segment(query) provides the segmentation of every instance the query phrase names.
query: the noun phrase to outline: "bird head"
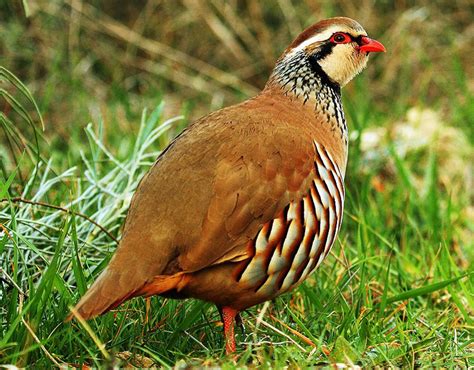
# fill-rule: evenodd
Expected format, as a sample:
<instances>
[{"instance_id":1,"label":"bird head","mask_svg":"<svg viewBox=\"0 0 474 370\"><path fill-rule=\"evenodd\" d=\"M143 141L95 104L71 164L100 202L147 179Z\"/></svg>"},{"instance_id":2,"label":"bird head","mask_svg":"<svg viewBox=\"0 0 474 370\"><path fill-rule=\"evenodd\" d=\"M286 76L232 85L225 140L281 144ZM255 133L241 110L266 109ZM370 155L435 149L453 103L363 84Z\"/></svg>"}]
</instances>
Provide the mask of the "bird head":
<instances>
[{"instance_id":1,"label":"bird head","mask_svg":"<svg viewBox=\"0 0 474 370\"><path fill-rule=\"evenodd\" d=\"M287 85L290 78L300 78L299 83L296 79L296 85L289 83L297 88L304 87L305 82L311 82L315 77L319 77L321 82L335 85L338 89L346 84L365 68L367 64L369 53L374 52L384 52L385 48L381 43L368 37L366 32L360 24L350 18L338 17L321 21L303 31L289 46L278 60L272 78L282 81Z\"/></svg>"}]
</instances>

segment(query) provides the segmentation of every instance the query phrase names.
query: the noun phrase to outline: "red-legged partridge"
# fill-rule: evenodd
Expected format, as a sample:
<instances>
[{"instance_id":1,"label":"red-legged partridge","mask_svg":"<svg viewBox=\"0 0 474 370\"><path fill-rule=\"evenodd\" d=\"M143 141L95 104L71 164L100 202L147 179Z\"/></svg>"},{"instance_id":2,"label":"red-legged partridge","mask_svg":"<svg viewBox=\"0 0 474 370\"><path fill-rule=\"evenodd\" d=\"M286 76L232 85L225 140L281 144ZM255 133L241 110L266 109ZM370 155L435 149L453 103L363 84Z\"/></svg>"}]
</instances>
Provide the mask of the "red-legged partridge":
<instances>
[{"instance_id":1,"label":"red-legged partridge","mask_svg":"<svg viewBox=\"0 0 474 370\"><path fill-rule=\"evenodd\" d=\"M192 123L164 150L140 184L132 200L119 246L108 266L76 306L77 312L86 319L102 314L133 297L157 295L175 298L195 298L215 303L220 310L224 324L227 352L235 351L234 320L240 311L273 298L294 288L310 275L328 254L340 228L343 215L344 195L344 176L347 162L348 134L339 90L366 67L369 52L384 52L382 43L369 38L363 28L352 19L340 17L322 21L308 28L295 39L278 60L266 86L260 94L239 104L212 113Z\"/></svg>"}]
</instances>

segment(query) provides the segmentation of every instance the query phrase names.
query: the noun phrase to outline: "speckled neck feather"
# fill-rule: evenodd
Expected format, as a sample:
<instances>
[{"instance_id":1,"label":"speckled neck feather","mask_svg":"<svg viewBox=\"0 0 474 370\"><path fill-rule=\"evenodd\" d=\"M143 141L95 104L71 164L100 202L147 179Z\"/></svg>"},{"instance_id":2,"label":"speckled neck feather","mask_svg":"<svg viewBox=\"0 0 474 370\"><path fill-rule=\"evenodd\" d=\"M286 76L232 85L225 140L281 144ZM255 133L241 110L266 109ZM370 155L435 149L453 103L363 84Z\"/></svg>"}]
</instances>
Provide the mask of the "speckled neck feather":
<instances>
[{"instance_id":1,"label":"speckled neck feather","mask_svg":"<svg viewBox=\"0 0 474 370\"><path fill-rule=\"evenodd\" d=\"M304 51L300 51L288 54L278 61L273 72L268 84L274 86L278 86L285 95L299 99L305 104L313 104L316 111L322 112L326 122L330 127L331 131L339 135L347 145L347 126L342 105L340 88L338 84L331 81L318 63L318 59L322 58L326 55L320 55L331 51L322 50L321 52L308 56Z\"/></svg>"}]
</instances>

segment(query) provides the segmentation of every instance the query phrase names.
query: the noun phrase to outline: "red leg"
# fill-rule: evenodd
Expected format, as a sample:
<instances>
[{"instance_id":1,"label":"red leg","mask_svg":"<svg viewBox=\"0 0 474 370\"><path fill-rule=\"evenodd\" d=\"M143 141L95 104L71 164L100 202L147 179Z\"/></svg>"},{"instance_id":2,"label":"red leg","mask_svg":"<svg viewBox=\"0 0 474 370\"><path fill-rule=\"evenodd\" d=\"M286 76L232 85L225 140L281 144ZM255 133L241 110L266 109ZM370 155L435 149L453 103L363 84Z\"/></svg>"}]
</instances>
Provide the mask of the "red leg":
<instances>
[{"instance_id":1,"label":"red leg","mask_svg":"<svg viewBox=\"0 0 474 370\"><path fill-rule=\"evenodd\" d=\"M235 352L236 348L234 333L234 329L235 319L239 312L231 307L223 307L218 310L220 311L224 328L224 334L226 345L226 353L229 354Z\"/></svg>"}]
</instances>

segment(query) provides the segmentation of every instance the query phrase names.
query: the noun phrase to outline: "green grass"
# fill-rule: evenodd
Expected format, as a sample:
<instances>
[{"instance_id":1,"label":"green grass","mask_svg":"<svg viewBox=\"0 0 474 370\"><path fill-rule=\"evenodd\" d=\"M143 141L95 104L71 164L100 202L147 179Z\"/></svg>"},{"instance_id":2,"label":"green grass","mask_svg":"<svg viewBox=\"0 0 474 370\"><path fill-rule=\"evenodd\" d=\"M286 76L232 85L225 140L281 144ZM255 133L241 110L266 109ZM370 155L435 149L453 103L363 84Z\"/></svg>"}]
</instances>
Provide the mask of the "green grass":
<instances>
[{"instance_id":1,"label":"green grass","mask_svg":"<svg viewBox=\"0 0 474 370\"><path fill-rule=\"evenodd\" d=\"M84 2L81 12L61 3L35 11L27 23L20 8L16 16L4 16L16 7L13 2L0 6L0 63L19 76L20 80L3 68L0 72L0 363L43 368L65 364L104 367L111 365L159 366L214 365L230 368L241 366L269 368L322 366L340 362L368 367L474 367L474 200L472 172L474 157L474 102L469 71L468 42L469 11L451 2L409 4L380 0L355 9L352 2L326 3L282 0L263 10L243 6L233 27L216 0L207 4L242 46L236 58L205 25L206 18L183 1L154 10L152 1L143 9L117 9L114 2L104 1L114 11L90 7L100 2ZM321 266L298 290L244 312L245 335L238 330L238 358L226 357L218 312L211 305L194 300L176 301L153 297L149 305L141 298L127 302L111 313L85 324L62 321L111 258L134 189L156 157L193 117L246 98L251 90L263 84L275 58L298 28L320 17L346 14L362 21L369 31L387 45L389 53L372 58L366 71L343 90L345 109L351 133L343 226L333 250ZM171 46L167 56L144 47L155 39ZM122 39L126 25L143 34L146 42ZM198 59L217 67L218 71L206 77L195 65ZM281 6L293 7L295 13L280 11ZM265 27L271 30L272 42L265 38ZM107 31L110 24L118 25L114 32Z\"/></svg>"},{"instance_id":2,"label":"green grass","mask_svg":"<svg viewBox=\"0 0 474 370\"><path fill-rule=\"evenodd\" d=\"M208 304L193 300L179 301L152 298L148 316L145 299L136 299L126 303L113 312L83 325L77 322L63 323L68 311L107 263L115 246L114 240L82 215L89 217L117 237L130 199L140 178L172 136L178 120L162 120L163 103L151 112L145 112L134 136L117 138L127 150L109 147L104 140L103 123L85 126L88 142L74 166L61 171L53 170L53 161L38 160L39 156L32 156L33 172L20 183L21 167L3 174L1 189L3 203L0 218L3 231L0 246L2 261L0 349L1 363L45 367L59 364L104 366L108 363L144 365L142 355L159 366L217 364L226 367L237 365L306 367L341 362L366 366L421 366L466 367L474 363L473 342L474 272L472 268L472 237L463 245L460 233L472 231L472 223L463 212L470 198L462 194L454 194L440 184L437 152L425 148L413 158L400 156L395 145L387 143L386 156L377 160L389 162L391 170L386 175L388 163L373 163L368 167L358 138L352 140L346 184L347 196L344 225L332 254L317 272L295 291L267 304L252 308L243 314L247 334L238 334L239 348L237 360L225 356L217 311ZM381 115L363 103L365 96L356 90L347 106L350 121L360 135L379 122ZM62 206L68 212L15 201L19 198ZM20 81L15 81L14 86L23 90ZM374 187L374 178L383 184ZM419 162L427 164L415 171ZM29 95L25 105L34 101ZM23 119L34 121L27 113ZM36 147L44 151L44 143ZM16 95L8 93L10 100Z\"/></svg>"}]
</instances>

